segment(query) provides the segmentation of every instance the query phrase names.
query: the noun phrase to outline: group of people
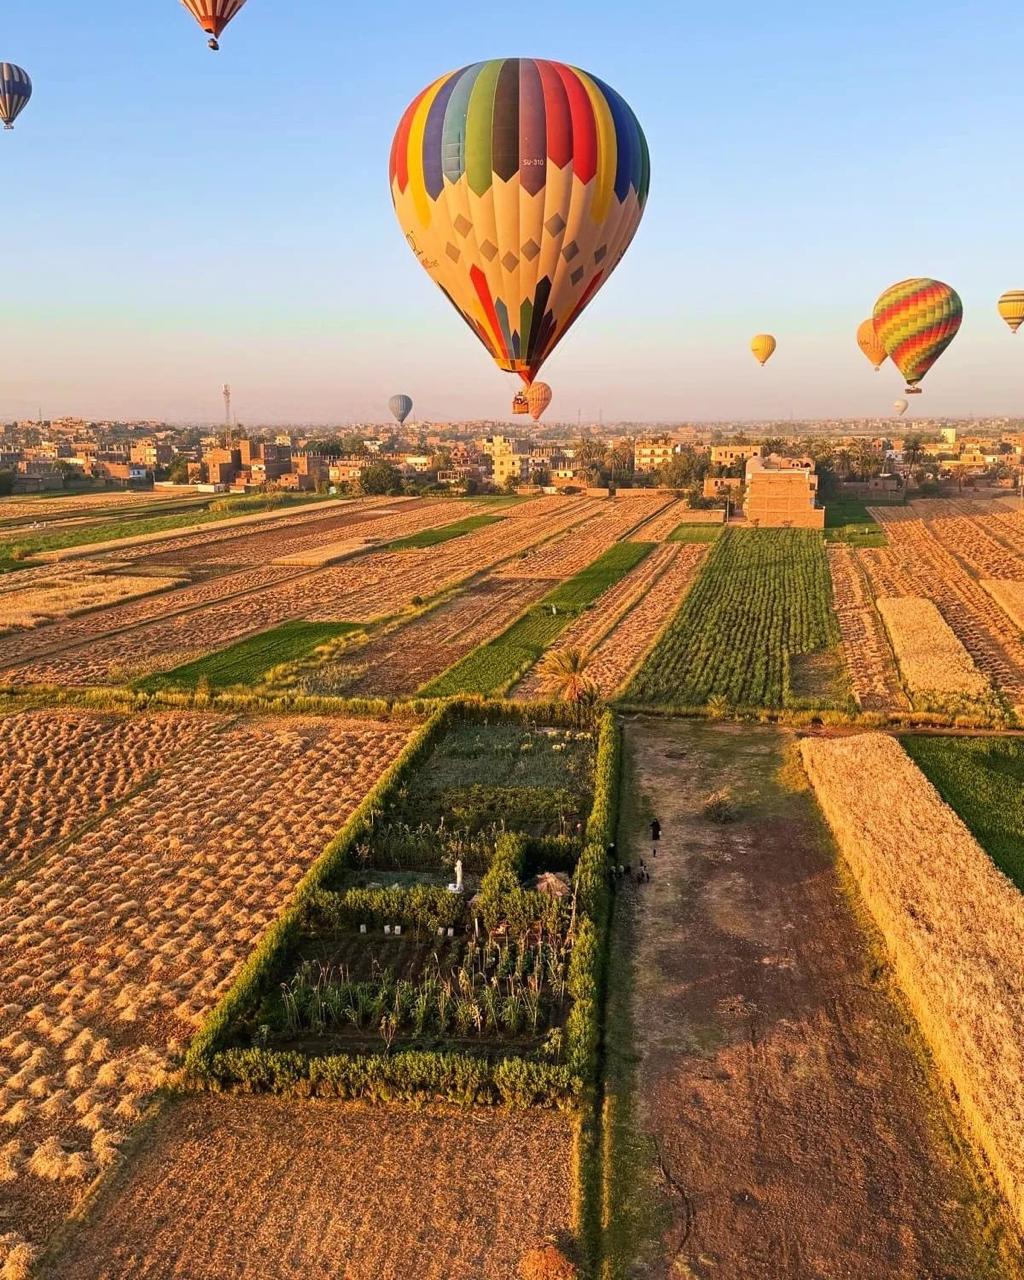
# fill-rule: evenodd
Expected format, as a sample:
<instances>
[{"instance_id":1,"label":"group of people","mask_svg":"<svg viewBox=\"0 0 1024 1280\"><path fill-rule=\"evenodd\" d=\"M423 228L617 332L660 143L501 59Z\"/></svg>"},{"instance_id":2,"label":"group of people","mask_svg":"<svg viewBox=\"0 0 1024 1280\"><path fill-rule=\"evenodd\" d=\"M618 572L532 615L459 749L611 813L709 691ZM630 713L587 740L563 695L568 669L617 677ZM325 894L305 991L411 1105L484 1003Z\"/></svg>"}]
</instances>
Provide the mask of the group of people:
<instances>
[{"instance_id":1,"label":"group of people","mask_svg":"<svg viewBox=\"0 0 1024 1280\"><path fill-rule=\"evenodd\" d=\"M609 879L613 891L621 881L633 881L638 886L651 881L651 874L648 866L642 855L635 869L630 863L621 863L618 859L617 845L613 842L608 846L609 868ZM650 821L651 855L652 859L656 857L661 834L661 826L659 820L655 818Z\"/></svg>"}]
</instances>

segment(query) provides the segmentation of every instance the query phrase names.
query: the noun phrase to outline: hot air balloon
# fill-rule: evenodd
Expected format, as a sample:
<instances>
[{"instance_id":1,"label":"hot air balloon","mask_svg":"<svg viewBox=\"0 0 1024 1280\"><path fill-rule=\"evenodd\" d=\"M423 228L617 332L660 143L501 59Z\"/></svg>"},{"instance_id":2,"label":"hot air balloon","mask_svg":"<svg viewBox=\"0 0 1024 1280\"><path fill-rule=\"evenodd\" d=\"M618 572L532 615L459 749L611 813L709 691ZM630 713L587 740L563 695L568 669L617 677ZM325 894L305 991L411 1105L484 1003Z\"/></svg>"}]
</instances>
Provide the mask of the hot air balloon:
<instances>
[{"instance_id":1,"label":"hot air balloon","mask_svg":"<svg viewBox=\"0 0 1024 1280\"><path fill-rule=\"evenodd\" d=\"M620 261L638 228L648 196L650 169L647 142L632 110L614 90L586 72L555 61L511 58L479 62L438 78L414 99L399 122L390 157L390 186L397 217L411 249L502 370L519 374L527 386Z\"/></svg>"},{"instance_id":2,"label":"hot air balloon","mask_svg":"<svg viewBox=\"0 0 1024 1280\"><path fill-rule=\"evenodd\" d=\"M15 120L28 103L32 94L32 84L29 74L15 64L4 62L0 64L0 119L3 123L5 131L13 129Z\"/></svg>"},{"instance_id":3,"label":"hot air balloon","mask_svg":"<svg viewBox=\"0 0 1024 1280\"><path fill-rule=\"evenodd\" d=\"M766 364L776 350L776 339L770 334L758 334L751 340L751 351L762 367Z\"/></svg>"},{"instance_id":4,"label":"hot air balloon","mask_svg":"<svg viewBox=\"0 0 1024 1280\"><path fill-rule=\"evenodd\" d=\"M413 400L407 395L403 394L399 394L391 397L388 403L389 410L401 427L413 409Z\"/></svg>"},{"instance_id":5,"label":"hot air balloon","mask_svg":"<svg viewBox=\"0 0 1024 1280\"><path fill-rule=\"evenodd\" d=\"M894 412L898 417L903 415L907 410L909 406L908 401L904 399L899 399L894 402L892 407Z\"/></svg>"},{"instance_id":6,"label":"hot air balloon","mask_svg":"<svg viewBox=\"0 0 1024 1280\"><path fill-rule=\"evenodd\" d=\"M528 408L531 416L535 422L539 421L545 411L552 401L553 394L549 385L539 381L532 384L527 393Z\"/></svg>"},{"instance_id":7,"label":"hot air balloon","mask_svg":"<svg viewBox=\"0 0 1024 1280\"><path fill-rule=\"evenodd\" d=\"M219 37L228 24L245 4L246 0L182 0L183 3L210 36L209 47L215 51L219 50Z\"/></svg>"},{"instance_id":8,"label":"hot air balloon","mask_svg":"<svg viewBox=\"0 0 1024 1280\"><path fill-rule=\"evenodd\" d=\"M886 351L906 380L906 394L921 394L918 384L957 334L962 320L962 302L956 291L946 284L929 278L912 278L892 286L877 299L873 314L875 330Z\"/></svg>"},{"instance_id":9,"label":"hot air balloon","mask_svg":"<svg viewBox=\"0 0 1024 1280\"><path fill-rule=\"evenodd\" d=\"M875 331L873 319L869 318L862 322L857 331L857 342L861 351L872 364L877 373L888 356L884 347Z\"/></svg>"},{"instance_id":10,"label":"hot air balloon","mask_svg":"<svg viewBox=\"0 0 1024 1280\"><path fill-rule=\"evenodd\" d=\"M1024 321L1024 290L1012 290L1003 294L998 301L998 310L1001 317L1006 321L1012 332L1016 333Z\"/></svg>"}]
</instances>

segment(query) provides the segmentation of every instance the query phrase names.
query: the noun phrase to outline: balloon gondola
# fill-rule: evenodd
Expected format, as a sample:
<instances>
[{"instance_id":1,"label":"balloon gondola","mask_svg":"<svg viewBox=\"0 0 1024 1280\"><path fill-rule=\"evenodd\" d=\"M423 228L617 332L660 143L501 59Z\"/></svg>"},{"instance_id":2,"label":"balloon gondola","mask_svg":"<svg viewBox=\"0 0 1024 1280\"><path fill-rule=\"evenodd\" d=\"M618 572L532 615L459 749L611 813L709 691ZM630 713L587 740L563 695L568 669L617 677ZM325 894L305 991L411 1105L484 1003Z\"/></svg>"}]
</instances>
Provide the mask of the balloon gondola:
<instances>
[{"instance_id":1,"label":"balloon gondola","mask_svg":"<svg viewBox=\"0 0 1024 1280\"><path fill-rule=\"evenodd\" d=\"M512 404L512 413L515 415L529 414L529 403L526 391L521 390L515 393Z\"/></svg>"}]
</instances>

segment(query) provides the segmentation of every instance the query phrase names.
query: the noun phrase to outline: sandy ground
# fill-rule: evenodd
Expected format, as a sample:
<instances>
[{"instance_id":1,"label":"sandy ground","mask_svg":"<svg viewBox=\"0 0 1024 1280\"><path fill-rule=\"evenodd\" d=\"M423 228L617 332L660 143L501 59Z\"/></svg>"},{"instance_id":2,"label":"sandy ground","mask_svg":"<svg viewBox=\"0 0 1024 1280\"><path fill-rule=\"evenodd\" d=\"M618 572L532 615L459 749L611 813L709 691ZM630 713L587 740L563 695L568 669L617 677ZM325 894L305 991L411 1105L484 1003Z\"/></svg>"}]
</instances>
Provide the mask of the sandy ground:
<instances>
[{"instance_id":1,"label":"sandy ground","mask_svg":"<svg viewBox=\"0 0 1024 1280\"><path fill-rule=\"evenodd\" d=\"M571 1120L555 1112L471 1111L439 1107L419 1110L253 1097L196 1096L166 1106L135 1156L99 1196L84 1226L73 1234L65 1252L43 1273L52 1280L293 1280L508 1280L518 1274L518 1260L535 1239L569 1229Z\"/></svg>"},{"instance_id":2,"label":"sandy ground","mask_svg":"<svg viewBox=\"0 0 1024 1280\"><path fill-rule=\"evenodd\" d=\"M838 879L829 842L808 791L789 789L777 779L789 739L772 729L637 718L626 727L632 769L627 821L630 859L647 858L654 880L619 895L617 945L635 943L631 1019L620 1007L610 1038L611 1102L636 1130L623 1140L641 1173L630 1181L612 1170L612 1215L619 1195L623 1219L639 1224L632 1246L619 1242L618 1276L677 1277L702 1280L971 1280L1008 1274L990 1256L999 1227L990 1202L965 1170L906 1023ZM739 805L737 822L718 824L702 816L704 798L722 785L732 786ZM644 1166L660 1215L636 1204ZM646 824L655 813L665 832L654 859ZM626 1026L636 1042L615 1041Z\"/></svg>"}]
</instances>

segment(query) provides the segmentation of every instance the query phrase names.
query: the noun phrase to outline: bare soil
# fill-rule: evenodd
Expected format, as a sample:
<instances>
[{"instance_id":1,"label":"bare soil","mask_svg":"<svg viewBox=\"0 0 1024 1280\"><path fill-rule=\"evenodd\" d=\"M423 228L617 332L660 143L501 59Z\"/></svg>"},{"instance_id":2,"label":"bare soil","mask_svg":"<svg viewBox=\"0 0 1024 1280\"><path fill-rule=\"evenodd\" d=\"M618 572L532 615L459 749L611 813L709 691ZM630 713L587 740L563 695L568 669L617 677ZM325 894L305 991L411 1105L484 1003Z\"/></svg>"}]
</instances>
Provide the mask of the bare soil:
<instances>
[{"instance_id":1,"label":"bare soil","mask_svg":"<svg viewBox=\"0 0 1024 1280\"><path fill-rule=\"evenodd\" d=\"M833 848L784 733L773 729L638 718L626 726L631 770L623 832L624 857L647 860L653 882L621 890L616 911L616 946L632 956L632 982L614 984L609 1032L609 1143L613 1158L608 1175L609 1275L726 1280L968 1280L1009 1275L994 1259L1000 1233L998 1215L965 1162L908 1021L837 873ZM702 815L707 796L725 785L733 789L737 820L719 824ZM664 835L653 858L646 822L658 816Z\"/></svg>"},{"instance_id":2,"label":"bare soil","mask_svg":"<svg viewBox=\"0 0 1024 1280\"><path fill-rule=\"evenodd\" d=\"M572 1121L559 1113L479 1111L435 1107L419 1110L272 1098L196 1096L166 1106L130 1162L106 1185L83 1224L44 1275L63 1280L298 1280L511 1280L525 1251L544 1235L566 1235L570 1226Z\"/></svg>"}]
</instances>

